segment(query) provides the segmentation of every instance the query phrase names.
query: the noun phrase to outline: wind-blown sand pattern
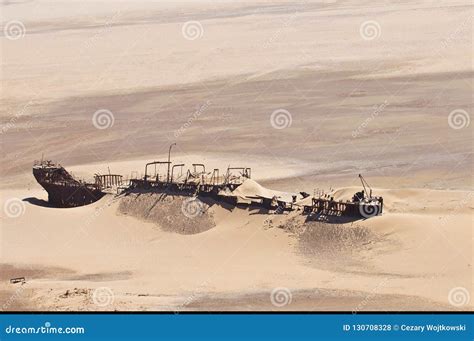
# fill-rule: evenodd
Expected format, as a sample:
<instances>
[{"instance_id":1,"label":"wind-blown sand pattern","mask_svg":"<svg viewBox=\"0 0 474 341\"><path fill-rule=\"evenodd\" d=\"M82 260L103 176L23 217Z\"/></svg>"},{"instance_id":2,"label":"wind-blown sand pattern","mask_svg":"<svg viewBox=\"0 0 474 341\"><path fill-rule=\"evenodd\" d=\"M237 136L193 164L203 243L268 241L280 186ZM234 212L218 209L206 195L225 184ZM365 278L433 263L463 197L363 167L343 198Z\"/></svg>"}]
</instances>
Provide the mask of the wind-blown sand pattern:
<instances>
[{"instance_id":1,"label":"wind-blown sand pattern","mask_svg":"<svg viewBox=\"0 0 474 341\"><path fill-rule=\"evenodd\" d=\"M361 1L308 1L297 4L281 1L202 3L114 2L103 0L96 2L11 1L2 3L1 66L2 70L1 143L0 310L340 310L473 310L473 242L472 41L473 5L468 1L413 1L408 3ZM33 160L44 158L58 160L79 179L110 171L130 177L134 171L143 176L145 162L167 159L169 145L174 142L173 163L205 163L210 167L226 168L230 164L252 167L252 178L264 187L288 193L332 188L335 199L347 199L362 188L356 176L361 172L384 200L384 215L335 225L308 220L298 211L275 214L213 202L204 202L205 214L190 218L181 213L182 197L164 198L155 194L107 195L91 205L63 210L46 206L47 195L30 174ZM10 278L25 277L26 284L11 284Z\"/></svg>"}]
</instances>

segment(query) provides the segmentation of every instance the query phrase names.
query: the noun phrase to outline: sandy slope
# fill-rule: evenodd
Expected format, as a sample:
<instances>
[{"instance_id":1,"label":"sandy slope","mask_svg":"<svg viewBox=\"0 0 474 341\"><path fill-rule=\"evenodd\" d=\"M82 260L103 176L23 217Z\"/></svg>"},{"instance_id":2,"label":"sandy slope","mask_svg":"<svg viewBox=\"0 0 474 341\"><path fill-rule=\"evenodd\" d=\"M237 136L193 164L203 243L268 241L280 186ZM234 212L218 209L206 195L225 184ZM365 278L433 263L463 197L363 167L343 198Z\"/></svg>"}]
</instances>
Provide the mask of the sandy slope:
<instances>
[{"instance_id":1,"label":"sandy slope","mask_svg":"<svg viewBox=\"0 0 474 341\"><path fill-rule=\"evenodd\" d=\"M283 216L269 216L254 210L234 209L214 205L210 208L216 227L198 234L185 235L164 231L154 224L117 213L119 198L106 197L93 205L71 209L55 209L26 204L24 216L4 220L2 259L4 264L15 267L8 275L27 277L26 291L32 296L24 303L33 308L81 310L86 309L116 309L123 310L146 309L277 309L270 300L272 290L277 287L287 288L295 295L294 301L282 309L341 309L346 310L371 309L455 309L448 302L449 291L454 287L472 287L472 196L467 192L413 190L376 190L387 199L387 210L383 216L338 227L329 225L315 240L310 233L322 227L316 223L304 223L299 211ZM101 287L111 288L115 300L104 308L93 304L93 289ZM281 227L296 219L310 236L302 239ZM362 240L346 238L356 226L369 232ZM16 192L15 195L40 195L37 191ZM3 289L12 294L16 286L3 284ZM354 188L337 190L338 195L351 193ZM314 305L317 300L325 300L324 306Z\"/></svg>"}]
</instances>

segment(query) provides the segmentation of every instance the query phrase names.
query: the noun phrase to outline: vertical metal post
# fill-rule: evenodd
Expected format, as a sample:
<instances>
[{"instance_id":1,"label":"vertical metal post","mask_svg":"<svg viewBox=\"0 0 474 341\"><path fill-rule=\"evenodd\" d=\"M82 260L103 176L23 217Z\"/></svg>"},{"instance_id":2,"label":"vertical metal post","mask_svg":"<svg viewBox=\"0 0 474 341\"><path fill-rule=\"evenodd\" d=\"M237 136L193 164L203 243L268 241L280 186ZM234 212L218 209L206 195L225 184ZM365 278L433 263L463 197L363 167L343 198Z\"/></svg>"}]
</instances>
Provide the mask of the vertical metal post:
<instances>
[{"instance_id":1,"label":"vertical metal post","mask_svg":"<svg viewBox=\"0 0 474 341\"><path fill-rule=\"evenodd\" d=\"M169 183L170 177L170 156L171 150L173 145L176 145L176 143L172 143L174 144L171 144L169 148L168 161L167 178L167 183Z\"/></svg>"}]
</instances>

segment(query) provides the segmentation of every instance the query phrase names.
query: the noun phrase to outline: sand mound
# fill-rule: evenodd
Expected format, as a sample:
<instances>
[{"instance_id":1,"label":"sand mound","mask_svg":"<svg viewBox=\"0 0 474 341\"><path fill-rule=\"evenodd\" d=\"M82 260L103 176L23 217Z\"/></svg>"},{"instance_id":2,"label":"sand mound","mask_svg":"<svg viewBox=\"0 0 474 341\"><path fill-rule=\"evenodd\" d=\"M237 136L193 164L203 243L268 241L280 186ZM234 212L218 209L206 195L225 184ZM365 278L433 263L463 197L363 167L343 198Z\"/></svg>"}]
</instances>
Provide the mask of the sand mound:
<instances>
[{"instance_id":1,"label":"sand mound","mask_svg":"<svg viewBox=\"0 0 474 341\"><path fill-rule=\"evenodd\" d=\"M322 254L329 255L334 254L338 254L341 252L351 252L359 250L363 248L367 245L376 242L379 238L377 235L364 226L351 226L339 224L327 224L319 222L310 222L306 228L298 235L300 241L301 247L303 251L321 255Z\"/></svg>"},{"instance_id":2,"label":"sand mound","mask_svg":"<svg viewBox=\"0 0 474 341\"><path fill-rule=\"evenodd\" d=\"M239 200L239 202L247 202L257 198L271 198L275 197L279 200L290 202L292 201L292 195L301 196L294 193L283 192L270 189L264 187L255 181L251 179L246 179L242 184L230 193L220 193L223 195L229 195L236 196Z\"/></svg>"},{"instance_id":3,"label":"sand mound","mask_svg":"<svg viewBox=\"0 0 474 341\"><path fill-rule=\"evenodd\" d=\"M358 225L338 224L331 224L314 221L306 222L300 217L296 216L282 223L279 227L284 229L297 236L298 240L298 247L301 253L312 258L315 256L328 259L344 255L353 255L358 252L366 249L377 242L381 241L381 237L367 227Z\"/></svg>"},{"instance_id":4,"label":"sand mound","mask_svg":"<svg viewBox=\"0 0 474 341\"><path fill-rule=\"evenodd\" d=\"M175 196L163 193L132 193L122 198L118 209L120 213L133 216L137 218L156 223L162 230L182 234L194 234L206 231L214 227L215 225L212 212L209 209L210 206L197 198L191 197Z\"/></svg>"}]
</instances>

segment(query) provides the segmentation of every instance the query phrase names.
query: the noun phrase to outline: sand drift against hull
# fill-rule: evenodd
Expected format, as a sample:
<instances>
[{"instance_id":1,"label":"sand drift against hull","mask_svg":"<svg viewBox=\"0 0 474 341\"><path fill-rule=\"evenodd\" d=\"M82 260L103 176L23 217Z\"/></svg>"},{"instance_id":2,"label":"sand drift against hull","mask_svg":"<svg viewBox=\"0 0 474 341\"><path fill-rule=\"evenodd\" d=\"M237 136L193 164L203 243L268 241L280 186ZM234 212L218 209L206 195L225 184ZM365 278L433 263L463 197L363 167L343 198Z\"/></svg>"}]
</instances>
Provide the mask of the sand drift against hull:
<instances>
[{"instance_id":1,"label":"sand drift against hull","mask_svg":"<svg viewBox=\"0 0 474 341\"><path fill-rule=\"evenodd\" d=\"M217 168L207 172L205 164L192 164L191 168L184 172L185 164L174 164L170 161L155 161L145 164L145 174L139 178L138 173L134 172L129 180L124 180L122 175L112 174L94 174L95 182L91 183L76 179L59 164L44 160L34 163L33 173L37 181L48 193L49 204L54 207L74 207L86 205L95 202L108 193L117 195L138 192L170 194L191 198L207 197L219 202L225 203L235 206L250 206L263 208L275 213L282 213L286 211L302 210L310 219L325 220L339 217L356 218L367 218L381 214L383 210L383 197L372 196L372 190L363 177L359 174L363 190L354 194L350 200L335 200L331 194L319 190L311 199L309 194L305 192L295 193L281 192L265 188L251 178L251 168L245 167L228 167L223 175ZM166 168L166 174L161 174L157 169L163 164Z\"/></svg>"}]
</instances>

